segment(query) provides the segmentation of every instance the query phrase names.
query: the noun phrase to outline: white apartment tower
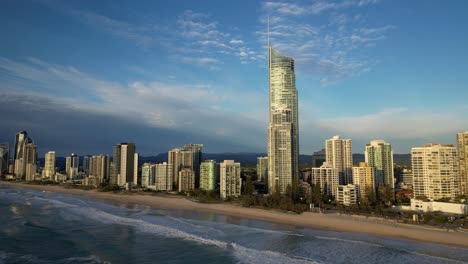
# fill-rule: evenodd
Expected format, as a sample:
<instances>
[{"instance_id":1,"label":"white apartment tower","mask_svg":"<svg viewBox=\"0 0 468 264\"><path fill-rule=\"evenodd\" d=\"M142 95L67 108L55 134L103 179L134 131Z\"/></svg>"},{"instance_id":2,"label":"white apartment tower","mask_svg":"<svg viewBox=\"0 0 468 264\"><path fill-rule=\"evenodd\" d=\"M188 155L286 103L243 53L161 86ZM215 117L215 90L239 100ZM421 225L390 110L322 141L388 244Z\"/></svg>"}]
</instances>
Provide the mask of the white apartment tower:
<instances>
[{"instance_id":1,"label":"white apartment tower","mask_svg":"<svg viewBox=\"0 0 468 264\"><path fill-rule=\"evenodd\" d=\"M454 145L442 144L428 144L421 147L413 147L411 153L413 177L413 185L414 197L417 198L423 196L431 200L435 200L443 198L455 198L459 193L459 168L457 150Z\"/></svg>"},{"instance_id":2,"label":"white apartment tower","mask_svg":"<svg viewBox=\"0 0 468 264\"><path fill-rule=\"evenodd\" d=\"M312 168L312 183L315 185L319 185L322 193L336 197L336 193L339 182L339 169L332 167L329 163L324 162L320 168Z\"/></svg>"},{"instance_id":3,"label":"white apartment tower","mask_svg":"<svg viewBox=\"0 0 468 264\"><path fill-rule=\"evenodd\" d=\"M352 143L351 139L341 139L340 136L335 136L330 139L325 141L325 150L326 162L333 167L338 169L340 176L340 184L352 184L352 169L353 165L352 150Z\"/></svg>"},{"instance_id":4,"label":"white apartment tower","mask_svg":"<svg viewBox=\"0 0 468 264\"><path fill-rule=\"evenodd\" d=\"M241 172L241 167L239 162L235 162L232 160L224 160L224 162L220 163L220 195L223 200L229 197L239 197L241 194L241 188L242 182L240 174Z\"/></svg>"}]
</instances>

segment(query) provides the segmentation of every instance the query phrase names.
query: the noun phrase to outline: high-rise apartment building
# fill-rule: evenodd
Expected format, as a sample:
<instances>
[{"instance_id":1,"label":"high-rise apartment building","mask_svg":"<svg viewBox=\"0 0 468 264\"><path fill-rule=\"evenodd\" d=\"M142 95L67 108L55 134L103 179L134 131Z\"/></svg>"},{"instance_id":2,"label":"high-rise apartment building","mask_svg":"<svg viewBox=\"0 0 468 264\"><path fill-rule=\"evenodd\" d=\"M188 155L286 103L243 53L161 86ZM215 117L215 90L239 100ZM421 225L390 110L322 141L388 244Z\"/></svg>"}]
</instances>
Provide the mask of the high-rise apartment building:
<instances>
[{"instance_id":1,"label":"high-rise apartment building","mask_svg":"<svg viewBox=\"0 0 468 264\"><path fill-rule=\"evenodd\" d=\"M431 200L435 200L443 198L455 198L459 193L459 168L457 150L455 146L450 144L428 144L421 147L413 147L411 153L413 180L413 189L414 197L417 198L425 197Z\"/></svg>"},{"instance_id":2,"label":"high-rise apartment building","mask_svg":"<svg viewBox=\"0 0 468 264\"><path fill-rule=\"evenodd\" d=\"M78 175L79 169L79 158L75 153L71 153L71 155L70 156L66 158L66 173L69 179L73 179Z\"/></svg>"},{"instance_id":3,"label":"high-rise apartment building","mask_svg":"<svg viewBox=\"0 0 468 264\"><path fill-rule=\"evenodd\" d=\"M203 162L202 162L200 166L200 189L202 189L208 191L212 191L216 189L218 181L219 175L219 165L213 160L207 160Z\"/></svg>"},{"instance_id":4,"label":"high-rise apartment building","mask_svg":"<svg viewBox=\"0 0 468 264\"><path fill-rule=\"evenodd\" d=\"M4 175L8 173L9 159L9 144L7 143L3 143L5 144L0 144L0 175Z\"/></svg>"},{"instance_id":5,"label":"high-rise apartment building","mask_svg":"<svg viewBox=\"0 0 468 264\"><path fill-rule=\"evenodd\" d=\"M178 183L179 181L178 190L180 192L186 192L194 189L195 187L195 173L192 169L188 168L185 168L179 171L179 178Z\"/></svg>"},{"instance_id":6,"label":"high-rise apartment building","mask_svg":"<svg viewBox=\"0 0 468 264\"><path fill-rule=\"evenodd\" d=\"M37 166L37 147L33 142L32 144L32 140L26 140L24 145L23 146L23 156L24 176L26 181L32 181L36 180Z\"/></svg>"},{"instance_id":7,"label":"high-rise apartment building","mask_svg":"<svg viewBox=\"0 0 468 264\"><path fill-rule=\"evenodd\" d=\"M42 178L51 180L55 180L55 176L56 170L55 172L56 162L56 158L55 151L50 151L45 154L45 160L44 167L42 173Z\"/></svg>"},{"instance_id":8,"label":"high-rise apartment building","mask_svg":"<svg viewBox=\"0 0 468 264\"><path fill-rule=\"evenodd\" d=\"M234 160L223 160L225 161L219 164L220 168L220 195L223 200L229 197L239 197L241 194L241 187L242 183L241 176L241 166L239 162L234 162Z\"/></svg>"},{"instance_id":9,"label":"high-rise apartment building","mask_svg":"<svg viewBox=\"0 0 468 264\"><path fill-rule=\"evenodd\" d=\"M113 147L113 153L112 160L110 168L110 179L109 183L112 185L114 185L118 184L118 179L120 176L120 172L121 152L121 144L115 144Z\"/></svg>"},{"instance_id":10,"label":"high-rise apartment building","mask_svg":"<svg viewBox=\"0 0 468 264\"><path fill-rule=\"evenodd\" d=\"M164 191L172 191L173 189L173 168L172 164L169 164L165 162L160 164L156 164L155 173L155 190Z\"/></svg>"},{"instance_id":11,"label":"high-rise apartment building","mask_svg":"<svg viewBox=\"0 0 468 264\"><path fill-rule=\"evenodd\" d=\"M352 150L352 143L351 139L341 139L340 136L335 136L330 139L325 141L325 150L326 162L335 168L338 168L340 176L340 184L344 185L352 183L352 169L353 165Z\"/></svg>"},{"instance_id":12,"label":"high-rise apartment building","mask_svg":"<svg viewBox=\"0 0 468 264\"><path fill-rule=\"evenodd\" d=\"M315 168L319 168L326 160L325 149L323 149L319 151L313 153L312 158L312 167Z\"/></svg>"},{"instance_id":13,"label":"high-rise apartment building","mask_svg":"<svg viewBox=\"0 0 468 264\"><path fill-rule=\"evenodd\" d=\"M320 168L312 168L311 174L312 180L312 184L320 186L321 193L331 196L336 197L336 193L339 182L339 172L338 168L334 168L329 164L325 162L321 166Z\"/></svg>"},{"instance_id":14,"label":"high-rise apartment building","mask_svg":"<svg viewBox=\"0 0 468 264\"><path fill-rule=\"evenodd\" d=\"M22 158L23 145L28 136L26 131L21 131L16 134L15 139L14 153L14 157L13 157L16 163L16 160Z\"/></svg>"},{"instance_id":15,"label":"high-rise apartment building","mask_svg":"<svg viewBox=\"0 0 468 264\"><path fill-rule=\"evenodd\" d=\"M15 178L24 179L25 175L26 168L26 164L24 161L24 145L29 142L30 144L32 141L31 139L27 137L27 133L26 131L22 131L17 133L15 137L14 157L14 175L17 177Z\"/></svg>"},{"instance_id":16,"label":"high-rise apartment building","mask_svg":"<svg viewBox=\"0 0 468 264\"><path fill-rule=\"evenodd\" d=\"M121 143L113 145L113 155L112 162L110 168L110 177L109 184L116 184L120 186L123 186L130 182L133 183L134 181L135 170L135 166L139 166L134 163L139 161L135 159L135 143Z\"/></svg>"},{"instance_id":17,"label":"high-rise apartment building","mask_svg":"<svg viewBox=\"0 0 468 264\"><path fill-rule=\"evenodd\" d=\"M375 182L376 172L376 168L370 166L365 162L360 162L358 167L352 167L353 182L357 189L358 199L365 199L371 195L375 195L376 184Z\"/></svg>"},{"instance_id":18,"label":"high-rise apartment building","mask_svg":"<svg viewBox=\"0 0 468 264\"><path fill-rule=\"evenodd\" d=\"M463 195L468 196L468 131L464 131L466 132L457 133L457 143L458 149L459 163L460 169L459 167L460 179L460 195Z\"/></svg>"},{"instance_id":19,"label":"high-rise apartment building","mask_svg":"<svg viewBox=\"0 0 468 264\"><path fill-rule=\"evenodd\" d=\"M283 194L286 190L288 185L291 186L293 182L293 178L299 176L299 135L298 131L299 127L298 116L298 97L296 89L294 59L283 55L268 44L269 94L269 117L268 140L268 184L269 192L272 193L278 190Z\"/></svg>"},{"instance_id":20,"label":"high-rise apartment building","mask_svg":"<svg viewBox=\"0 0 468 264\"><path fill-rule=\"evenodd\" d=\"M394 174L393 153L391 145L383 140L372 140L365 148L365 160L368 165L376 168L376 181L375 183L377 187L382 185L390 187L394 190Z\"/></svg>"},{"instance_id":21,"label":"high-rise apartment building","mask_svg":"<svg viewBox=\"0 0 468 264\"><path fill-rule=\"evenodd\" d=\"M116 183L120 186L123 186L130 182L134 182L135 151L135 144L131 143L121 143L120 146L120 173L118 179L118 183Z\"/></svg>"},{"instance_id":22,"label":"high-rise apartment building","mask_svg":"<svg viewBox=\"0 0 468 264\"><path fill-rule=\"evenodd\" d=\"M141 187L146 188L148 188L155 185L155 182L156 164L149 163L145 163L142 165L141 174Z\"/></svg>"},{"instance_id":23,"label":"high-rise apartment building","mask_svg":"<svg viewBox=\"0 0 468 264\"><path fill-rule=\"evenodd\" d=\"M83 156L83 160L82 171L86 174L84 175L89 175L90 165L90 160L92 157L87 155L85 156Z\"/></svg>"},{"instance_id":24,"label":"high-rise apartment building","mask_svg":"<svg viewBox=\"0 0 468 264\"><path fill-rule=\"evenodd\" d=\"M110 158L106 155L100 154L101 155L96 155L89 158L89 176L95 178L95 181L96 185L102 184L107 182L109 178L109 173L110 167L109 162Z\"/></svg>"},{"instance_id":25,"label":"high-rise apartment building","mask_svg":"<svg viewBox=\"0 0 468 264\"><path fill-rule=\"evenodd\" d=\"M268 175L268 157L257 157L257 163L256 167L257 171L257 180L260 181L267 181Z\"/></svg>"},{"instance_id":26,"label":"high-rise apartment building","mask_svg":"<svg viewBox=\"0 0 468 264\"><path fill-rule=\"evenodd\" d=\"M188 144L180 148L176 148L168 151L168 163L173 166L173 175L172 177L174 186L178 187L178 174L180 170L184 168L188 168L192 169L195 173L195 183L196 187L199 186L200 167L200 163L202 158L202 150L203 144Z\"/></svg>"},{"instance_id":27,"label":"high-rise apartment building","mask_svg":"<svg viewBox=\"0 0 468 264\"><path fill-rule=\"evenodd\" d=\"M138 176L138 161L139 157L138 153L134 153L134 169L133 176L134 174L133 183L136 187L136 185L141 185L141 180Z\"/></svg>"}]
</instances>

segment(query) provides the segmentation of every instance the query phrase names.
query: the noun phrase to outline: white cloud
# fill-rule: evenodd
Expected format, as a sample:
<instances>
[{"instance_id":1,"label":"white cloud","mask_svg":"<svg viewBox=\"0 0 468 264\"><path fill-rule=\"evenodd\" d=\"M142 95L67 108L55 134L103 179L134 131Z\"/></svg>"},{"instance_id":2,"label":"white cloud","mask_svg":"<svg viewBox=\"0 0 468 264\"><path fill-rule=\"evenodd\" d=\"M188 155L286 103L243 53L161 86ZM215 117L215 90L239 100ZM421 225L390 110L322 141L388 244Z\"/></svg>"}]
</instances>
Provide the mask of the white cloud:
<instances>
[{"instance_id":1,"label":"white cloud","mask_svg":"<svg viewBox=\"0 0 468 264\"><path fill-rule=\"evenodd\" d=\"M248 54L246 52L242 51L238 54L242 57L246 57Z\"/></svg>"},{"instance_id":2,"label":"white cloud","mask_svg":"<svg viewBox=\"0 0 468 264\"><path fill-rule=\"evenodd\" d=\"M246 91L240 94L225 86L217 86L205 83L185 84L172 84L161 82L154 82L134 80L127 85L98 79L71 66L53 64L34 58L24 62L16 62L0 57L0 91L14 91L18 94L25 94L29 96L44 97L73 109L122 118L159 128L168 128L198 134L210 135L216 128L223 127L228 131L224 140L231 140L235 138L241 142L251 142L254 146L259 143L252 139L249 133L260 135L264 132L258 127L258 123L265 123L266 119L260 121L242 112L238 106L247 103L256 107L267 104L267 96L261 95L254 91ZM199 62L208 64L217 61L211 58L197 58ZM236 109L234 113L226 109Z\"/></svg>"},{"instance_id":3,"label":"white cloud","mask_svg":"<svg viewBox=\"0 0 468 264\"><path fill-rule=\"evenodd\" d=\"M276 20L270 19L270 31L271 45L285 55L295 58L297 65L297 71L310 73L320 78L322 85L329 85L362 74L371 70L374 62L366 58L365 49L376 46L377 42L386 39L386 33L395 26L389 26L372 27L360 16L346 14L340 10L353 7L361 7L378 3L378 1L365 1L349 0L344 2L326 1L320 1L293 3L266 2L262 5L264 13L260 22L263 29L256 32L259 37L259 42L266 46L267 35L266 28L267 16L272 15ZM321 22L314 24L305 23L307 15L320 14L328 17L328 23Z\"/></svg>"},{"instance_id":4,"label":"white cloud","mask_svg":"<svg viewBox=\"0 0 468 264\"><path fill-rule=\"evenodd\" d=\"M451 115L445 113L452 109L431 109L431 112L416 110L405 108L388 108L374 113L354 116L335 118L324 120L319 120L318 124L321 128L338 133L345 133L352 137L365 137L369 138L388 137L406 139L426 138L438 135L450 134L468 128L468 120L461 118L463 115L463 111L452 111Z\"/></svg>"},{"instance_id":5,"label":"white cloud","mask_svg":"<svg viewBox=\"0 0 468 264\"><path fill-rule=\"evenodd\" d=\"M237 39L233 39L228 43L236 45L238 44L242 44L245 43L241 40Z\"/></svg>"}]
</instances>

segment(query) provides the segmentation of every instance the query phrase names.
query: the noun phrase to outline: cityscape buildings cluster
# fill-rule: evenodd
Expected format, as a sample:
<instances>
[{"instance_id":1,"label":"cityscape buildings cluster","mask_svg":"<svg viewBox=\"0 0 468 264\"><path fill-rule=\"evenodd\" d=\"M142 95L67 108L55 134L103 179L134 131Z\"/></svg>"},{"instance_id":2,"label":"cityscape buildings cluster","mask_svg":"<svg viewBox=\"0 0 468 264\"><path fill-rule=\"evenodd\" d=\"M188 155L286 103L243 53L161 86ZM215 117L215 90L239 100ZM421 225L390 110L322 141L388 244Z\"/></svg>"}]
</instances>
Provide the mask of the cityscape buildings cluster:
<instances>
[{"instance_id":1,"label":"cityscape buildings cluster","mask_svg":"<svg viewBox=\"0 0 468 264\"><path fill-rule=\"evenodd\" d=\"M345 205L351 205L378 194L378 189L385 188L395 191L395 170L391 144L382 140L373 140L365 146L364 153L365 162L360 162L357 166L353 163L352 140L335 136L325 141L323 150L315 153L312 157L312 169L304 174L300 183L299 158L299 150L298 95L295 82L295 68L294 59L283 55L271 47L268 39L269 103L269 119L266 157L257 157L257 180L266 186L270 195L276 192L284 195L295 184L310 190L308 183L319 187L320 192L333 198L338 202ZM160 191L185 193L197 189L208 191L219 190L220 198L239 197L242 189L241 164L231 159L218 163L214 160L203 160L202 153L203 144L189 144L168 151L167 162L159 163L145 163L139 168L139 157L134 143L122 143L114 145L112 156L102 155L84 156L80 167L80 157L73 153L66 158L65 170L57 170L56 165L56 155L53 150L46 153L43 168L38 162L37 147L25 130L16 134L12 160L9 157L9 144L0 144L0 174L27 181L42 180L61 182L72 182L95 186L108 185L116 185L130 189L135 187ZM460 195L468 195L468 132L457 133L457 145L430 144L412 148L411 153L412 168L402 171L402 186L409 186L413 191L413 197L431 201L443 199L453 200Z\"/></svg>"}]
</instances>

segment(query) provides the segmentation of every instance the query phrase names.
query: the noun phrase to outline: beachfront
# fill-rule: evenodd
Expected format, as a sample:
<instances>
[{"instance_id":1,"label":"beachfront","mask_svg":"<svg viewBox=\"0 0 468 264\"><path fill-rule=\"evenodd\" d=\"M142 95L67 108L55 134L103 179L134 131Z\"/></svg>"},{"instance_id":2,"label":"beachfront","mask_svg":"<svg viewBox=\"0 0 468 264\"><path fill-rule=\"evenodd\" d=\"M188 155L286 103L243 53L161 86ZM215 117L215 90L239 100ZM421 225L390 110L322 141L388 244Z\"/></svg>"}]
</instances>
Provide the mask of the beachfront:
<instances>
[{"instance_id":1,"label":"beachfront","mask_svg":"<svg viewBox=\"0 0 468 264\"><path fill-rule=\"evenodd\" d=\"M299 215L253 208L248 208L226 204L208 204L198 203L191 201L179 196L167 197L133 194L128 194L104 192L100 192L93 190L88 191L76 189L67 189L60 186L48 185L34 185L0 181L2 185L14 186L52 192L57 192L76 195L85 195L98 199L145 205L150 206L154 208L192 210L208 212L225 215L254 219L295 226L346 232L351 232L404 239L458 246L468 248L468 233L464 232L450 232L441 229L394 223L396 222L377 219L366 219L365 217L333 214L320 214L307 212Z\"/></svg>"}]
</instances>

